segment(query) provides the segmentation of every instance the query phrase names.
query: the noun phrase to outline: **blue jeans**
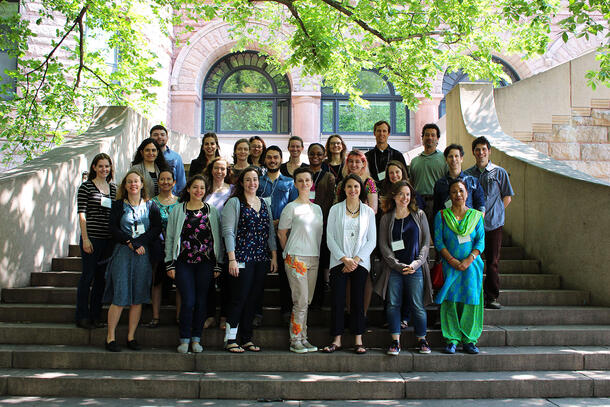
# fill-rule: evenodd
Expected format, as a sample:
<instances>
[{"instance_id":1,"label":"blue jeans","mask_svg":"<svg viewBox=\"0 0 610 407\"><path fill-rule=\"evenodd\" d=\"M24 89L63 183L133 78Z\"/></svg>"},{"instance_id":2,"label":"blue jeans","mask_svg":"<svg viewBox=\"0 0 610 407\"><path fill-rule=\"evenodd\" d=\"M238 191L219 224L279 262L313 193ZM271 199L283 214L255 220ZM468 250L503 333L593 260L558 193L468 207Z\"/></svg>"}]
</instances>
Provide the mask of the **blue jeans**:
<instances>
[{"instance_id":1,"label":"blue jeans","mask_svg":"<svg viewBox=\"0 0 610 407\"><path fill-rule=\"evenodd\" d=\"M180 311L180 325L179 330L181 342L188 343L189 337L194 342L199 342L202 333L206 312L206 299L210 282L213 276L213 270L214 264L210 261L204 261L200 263L188 263L178 260L176 264L175 282L181 296L182 304Z\"/></svg>"},{"instance_id":2,"label":"blue jeans","mask_svg":"<svg viewBox=\"0 0 610 407\"><path fill-rule=\"evenodd\" d=\"M261 302L263 293L265 276L270 269L270 261L254 261L250 262L246 262L244 270L240 268L238 277L230 276L231 286L231 303L227 317L227 321L232 329L239 326L239 333L242 343L251 341L253 333L253 328L252 324L257 304Z\"/></svg>"},{"instance_id":3,"label":"blue jeans","mask_svg":"<svg viewBox=\"0 0 610 407\"><path fill-rule=\"evenodd\" d=\"M104 259L104 256L107 252L108 246L112 243L111 239L107 239L89 238L95 250L90 254L85 253L83 249L83 241L81 237L80 246L82 261L82 272L78 283L75 318L77 322L84 319L92 321L98 321L101 317L102 299L105 287L105 279L106 263L100 264Z\"/></svg>"},{"instance_id":4,"label":"blue jeans","mask_svg":"<svg viewBox=\"0 0 610 407\"><path fill-rule=\"evenodd\" d=\"M392 270L389 278L388 287L388 291L389 301L387 311L387 317L389 324L389 329L391 334L400 334L401 310L404 296L410 307L410 321L414 322L415 334L418 337L424 337L426 334L427 318L423 303L423 275L420 267L414 274L403 275L402 273Z\"/></svg>"}]
</instances>

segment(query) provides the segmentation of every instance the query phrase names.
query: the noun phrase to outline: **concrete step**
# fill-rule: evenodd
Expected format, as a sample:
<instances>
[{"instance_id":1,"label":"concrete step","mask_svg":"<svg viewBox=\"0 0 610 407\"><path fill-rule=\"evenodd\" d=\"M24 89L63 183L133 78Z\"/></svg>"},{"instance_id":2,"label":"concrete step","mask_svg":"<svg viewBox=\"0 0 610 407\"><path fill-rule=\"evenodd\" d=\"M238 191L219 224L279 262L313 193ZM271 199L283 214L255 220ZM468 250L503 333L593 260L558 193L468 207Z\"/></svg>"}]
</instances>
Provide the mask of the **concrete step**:
<instances>
[{"instance_id":1,"label":"concrete step","mask_svg":"<svg viewBox=\"0 0 610 407\"><path fill-rule=\"evenodd\" d=\"M501 289L499 300L503 305L517 306L526 305L585 305L589 303L589 293L585 291L554 289ZM3 303L52 304L75 304L76 298L76 287L62 287L40 286L38 287L8 288L1 291ZM263 301L263 306L275 306L280 304L280 292L278 288L265 289ZM373 296L372 306L382 306L384 302L377 296ZM168 301L173 304L175 292L171 292ZM328 306L328 295L325 302Z\"/></svg>"},{"instance_id":2,"label":"concrete step","mask_svg":"<svg viewBox=\"0 0 610 407\"><path fill-rule=\"evenodd\" d=\"M170 398L233 398L243 394L246 398L318 400L338 399L343 400L372 399L484 398L524 397L607 397L610 389L610 376L607 371L534 371L500 372L382 373L372 372L350 373L309 373L279 372L275 374L247 372L212 372L208 373L152 371L87 370L6 369L0 371L1 385L7 395L34 396L61 396L114 397L118 394L125 397Z\"/></svg>"},{"instance_id":3,"label":"concrete step","mask_svg":"<svg viewBox=\"0 0 610 407\"><path fill-rule=\"evenodd\" d=\"M497 326L484 325L483 331L478 344L483 347L509 346L606 346L610 337L610 325L597 325ZM28 323L0 323L0 343L7 344L73 345L78 346L89 345L102 346L106 337L106 329L102 328L89 331L79 328L72 324ZM178 343L178 326L165 325L155 329L140 327L136 332L136 338L146 347L171 347ZM287 349L289 341L288 327L265 327L254 330L254 340L265 349ZM385 349L389 343L388 329L371 328L364 335L364 342L367 347ZM224 332L216 328L204 330L201 342L210 349L219 349L223 347ZM330 340L328 327L309 327L308 334L311 342L318 346L328 344ZM432 347L442 348L445 344L439 329L429 329L427 337ZM401 341L404 347L412 347L416 344L413 328L408 328L402 332ZM127 335L127 326L122 324L117 329L118 342L124 342ZM347 329L343 342L346 347L353 346L353 337Z\"/></svg>"},{"instance_id":4,"label":"concrete step","mask_svg":"<svg viewBox=\"0 0 610 407\"><path fill-rule=\"evenodd\" d=\"M525 252L523 248L519 246L511 246L509 239L503 239L503 245L501 249L501 258L506 259L521 259L525 258ZM80 257L81 255L80 249L79 245L70 245L68 252L68 257ZM435 257L435 248L431 246L430 253L430 257L433 258Z\"/></svg>"},{"instance_id":5,"label":"concrete step","mask_svg":"<svg viewBox=\"0 0 610 407\"><path fill-rule=\"evenodd\" d=\"M501 287L508 289L553 289L560 288L560 276L551 274L501 274ZM76 287L80 278L81 272L75 271L49 271L45 272L32 272L30 285L34 287L41 286L66 287ZM269 274L265 280L265 288L279 288L279 280L277 274Z\"/></svg>"},{"instance_id":6,"label":"concrete step","mask_svg":"<svg viewBox=\"0 0 610 407\"><path fill-rule=\"evenodd\" d=\"M500 259L499 269L501 274L516 274L520 273L531 274L535 274L540 273L540 263L538 260L524 259ZM51 271L81 271L81 267L82 265L80 257L63 257L61 258L56 258L52 259Z\"/></svg>"},{"instance_id":7,"label":"concrete step","mask_svg":"<svg viewBox=\"0 0 610 407\"><path fill-rule=\"evenodd\" d=\"M378 400L292 400L253 399L249 400L223 399L188 399L182 398L178 401L170 399L140 398L100 398L88 397L84 398L72 397L9 397L0 397L0 402L9 405L22 405L25 398L28 407L80 407L86 405L94 405L98 407L115 406L119 405L125 407L165 407L173 405L186 405L196 407L227 407L231 406L250 407L263 405L267 407L332 407L389 405L395 407L408 407L425 405L427 407L580 407L584 406L595 407L610 407L610 398L593 397L567 398L508 398L486 399L451 399L441 400L437 399L387 400L382 401Z\"/></svg>"},{"instance_id":8,"label":"concrete step","mask_svg":"<svg viewBox=\"0 0 610 407\"><path fill-rule=\"evenodd\" d=\"M482 347L480 355L474 356L459 352L454 355L442 354L438 348L426 356L405 348L398 357L391 357L385 354L385 350L371 349L364 355L355 355L350 351L337 352L331 355L318 352L302 355L292 353L287 350L267 350L257 354L250 352L239 355L217 350L206 350L199 354L178 354L175 347L147 349L137 352L127 350L117 353L111 353L98 346L34 345L0 345L0 368L36 369L147 370L214 372L230 372L234 371L257 372L266 371L270 373L281 372L401 372L490 371L518 371L535 367L539 370L594 370L607 368L610 364L610 347L537 347L533 346L517 347Z\"/></svg>"},{"instance_id":9,"label":"concrete step","mask_svg":"<svg viewBox=\"0 0 610 407\"><path fill-rule=\"evenodd\" d=\"M574 306L504 306L499 310L485 310L484 316L486 325L569 325L573 324L610 325L610 307ZM0 304L0 322L26 322L73 323L75 314L75 306L70 304L28 304L12 303L10 304ZM310 310L308 317L309 326L330 326L330 307L325 307L319 310ZM284 325L279 307L264 307L263 312L263 326L279 327ZM372 326L380 327L386 322L386 315L382 307L370 307L367 316L369 322ZM161 324L166 325L175 325L175 305L162 305L160 314ZM147 322L152 318L151 307L144 307L141 320ZM107 306L103 308L102 318L106 319ZM430 313L429 319L433 318ZM217 317L219 312L217 308Z\"/></svg>"}]
</instances>

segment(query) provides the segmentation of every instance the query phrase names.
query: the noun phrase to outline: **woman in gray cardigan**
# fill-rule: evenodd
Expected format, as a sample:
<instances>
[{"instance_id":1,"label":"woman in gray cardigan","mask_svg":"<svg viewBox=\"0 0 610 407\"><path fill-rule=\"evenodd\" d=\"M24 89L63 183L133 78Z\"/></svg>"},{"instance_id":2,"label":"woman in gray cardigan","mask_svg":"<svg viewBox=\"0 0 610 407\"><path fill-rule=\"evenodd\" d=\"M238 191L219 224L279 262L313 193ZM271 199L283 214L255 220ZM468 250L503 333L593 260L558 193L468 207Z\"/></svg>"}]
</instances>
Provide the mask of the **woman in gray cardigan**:
<instances>
[{"instance_id":1,"label":"woman in gray cardigan","mask_svg":"<svg viewBox=\"0 0 610 407\"><path fill-rule=\"evenodd\" d=\"M143 175L146 191L149 196L154 196L158 195L158 178L161 169L169 168L169 167L159 146L155 140L151 138L146 138L138 147L132 163L132 169L136 170Z\"/></svg>"},{"instance_id":2,"label":"woman in gray cardigan","mask_svg":"<svg viewBox=\"0 0 610 407\"><path fill-rule=\"evenodd\" d=\"M206 189L206 184L203 176L197 175L188 180L185 188L180 197L181 205L173 210L168 217L165 250L165 262L168 276L174 279L182 299L179 318L180 344L177 349L179 353L187 353L190 345L192 351L199 354L203 349L200 343L206 312L206 299L210 282L213 276L217 276L220 271L219 263L223 261L223 255L219 216L215 207L203 202Z\"/></svg>"},{"instance_id":3,"label":"woman in gray cardigan","mask_svg":"<svg viewBox=\"0 0 610 407\"><path fill-rule=\"evenodd\" d=\"M256 196L259 184L259 170L255 167L250 166L244 169L239 174L232 197L228 199L222 211L222 233L225 241L228 261L228 267L231 283L231 299L225 331L225 349L232 353L242 353L246 350L256 352L262 350L252 342L253 331L253 321L255 309L263 293L265 276L269 270L272 274L277 271L277 263L276 240L271 209L264 200ZM238 326L241 339L241 347L237 342Z\"/></svg>"},{"instance_id":4,"label":"woman in gray cardigan","mask_svg":"<svg viewBox=\"0 0 610 407\"><path fill-rule=\"evenodd\" d=\"M415 192L413 188L408 182L403 180L393 184L384 202L384 214L380 221L378 232L378 246L384 262L384 269L376 287L384 298L387 291L389 297L387 316L392 342L387 352L390 355L398 355L400 351L400 328L401 306L405 295L410 307L410 312L415 329L415 333L418 341L417 346L420 353L430 353L430 348L426 340L426 313L424 305L432 303L431 282L427 261L429 249L430 235L428 223L424 212L418 209L415 199Z\"/></svg>"}]
</instances>

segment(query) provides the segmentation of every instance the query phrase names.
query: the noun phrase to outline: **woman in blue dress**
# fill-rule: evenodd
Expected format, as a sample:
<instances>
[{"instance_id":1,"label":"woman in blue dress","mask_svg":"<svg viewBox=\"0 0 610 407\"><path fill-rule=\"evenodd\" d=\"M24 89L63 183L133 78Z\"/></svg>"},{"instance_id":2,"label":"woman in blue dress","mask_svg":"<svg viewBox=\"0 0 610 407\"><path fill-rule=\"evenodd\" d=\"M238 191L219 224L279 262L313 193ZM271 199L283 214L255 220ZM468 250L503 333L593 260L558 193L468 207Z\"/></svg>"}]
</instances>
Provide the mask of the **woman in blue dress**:
<instances>
[{"instance_id":1,"label":"woman in blue dress","mask_svg":"<svg viewBox=\"0 0 610 407\"><path fill-rule=\"evenodd\" d=\"M129 322L127 340L127 346L133 350L141 350L140 346L135 339L135 332L140 319L142 304L150 302L150 297L152 277L152 269L149 257L149 243L161 233L161 219L158 207L153 202L149 200L143 177L138 171L132 169L124 177L117 192L117 199L112 204L110 219L110 229L115 242L115 246L112 257L108 265L104 298L104 303L111 303L108 313L108 330L105 346L108 351L119 352L120 348L115 340L115 331L124 307L129 306Z\"/></svg>"},{"instance_id":2,"label":"woman in blue dress","mask_svg":"<svg viewBox=\"0 0 610 407\"><path fill-rule=\"evenodd\" d=\"M435 218L435 246L442 258L443 272L445 281L438 293L435 301L441 305L441 329L447 345L443 352L451 354L455 353L458 344L462 343L464 352L471 354L479 353L476 343L482 332L483 322L483 302L482 283L484 266L480 256L484 249L484 236L483 213L466 207L467 192L466 185L460 178L450 184L449 191L452 204L450 208L439 211Z\"/></svg>"}]
</instances>

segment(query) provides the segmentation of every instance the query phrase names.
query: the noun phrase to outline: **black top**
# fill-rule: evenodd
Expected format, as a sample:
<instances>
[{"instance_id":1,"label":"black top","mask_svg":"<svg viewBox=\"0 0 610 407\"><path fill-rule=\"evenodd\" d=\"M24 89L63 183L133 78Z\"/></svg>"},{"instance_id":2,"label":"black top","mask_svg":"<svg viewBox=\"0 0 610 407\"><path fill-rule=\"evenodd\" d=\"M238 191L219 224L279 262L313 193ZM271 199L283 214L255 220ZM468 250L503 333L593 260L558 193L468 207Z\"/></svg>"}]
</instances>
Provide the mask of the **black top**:
<instances>
[{"instance_id":1,"label":"black top","mask_svg":"<svg viewBox=\"0 0 610 407\"><path fill-rule=\"evenodd\" d=\"M280 167L280 173L285 176L292 178L294 177L288 172L287 166L287 163L283 163ZM300 167L308 167L308 164L302 163Z\"/></svg>"},{"instance_id":2,"label":"black top","mask_svg":"<svg viewBox=\"0 0 610 407\"><path fill-rule=\"evenodd\" d=\"M417 258L419 251L419 229L412 215L410 213L408 216L402 219L395 219L392 232L392 241L398 241L402 240L404 245L404 249L397 250L393 250L399 262L407 264L407 265L411 263Z\"/></svg>"},{"instance_id":3,"label":"black top","mask_svg":"<svg viewBox=\"0 0 610 407\"><path fill-rule=\"evenodd\" d=\"M403 155L399 151L392 148L389 145L388 148L383 152L376 147L371 150L367 151L365 154L368 162L368 166L371 177L377 182L379 182L378 173L385 171L388 161L395 160L401 162L407 169L407 166Z\"/></svg>"}]
</instances>

